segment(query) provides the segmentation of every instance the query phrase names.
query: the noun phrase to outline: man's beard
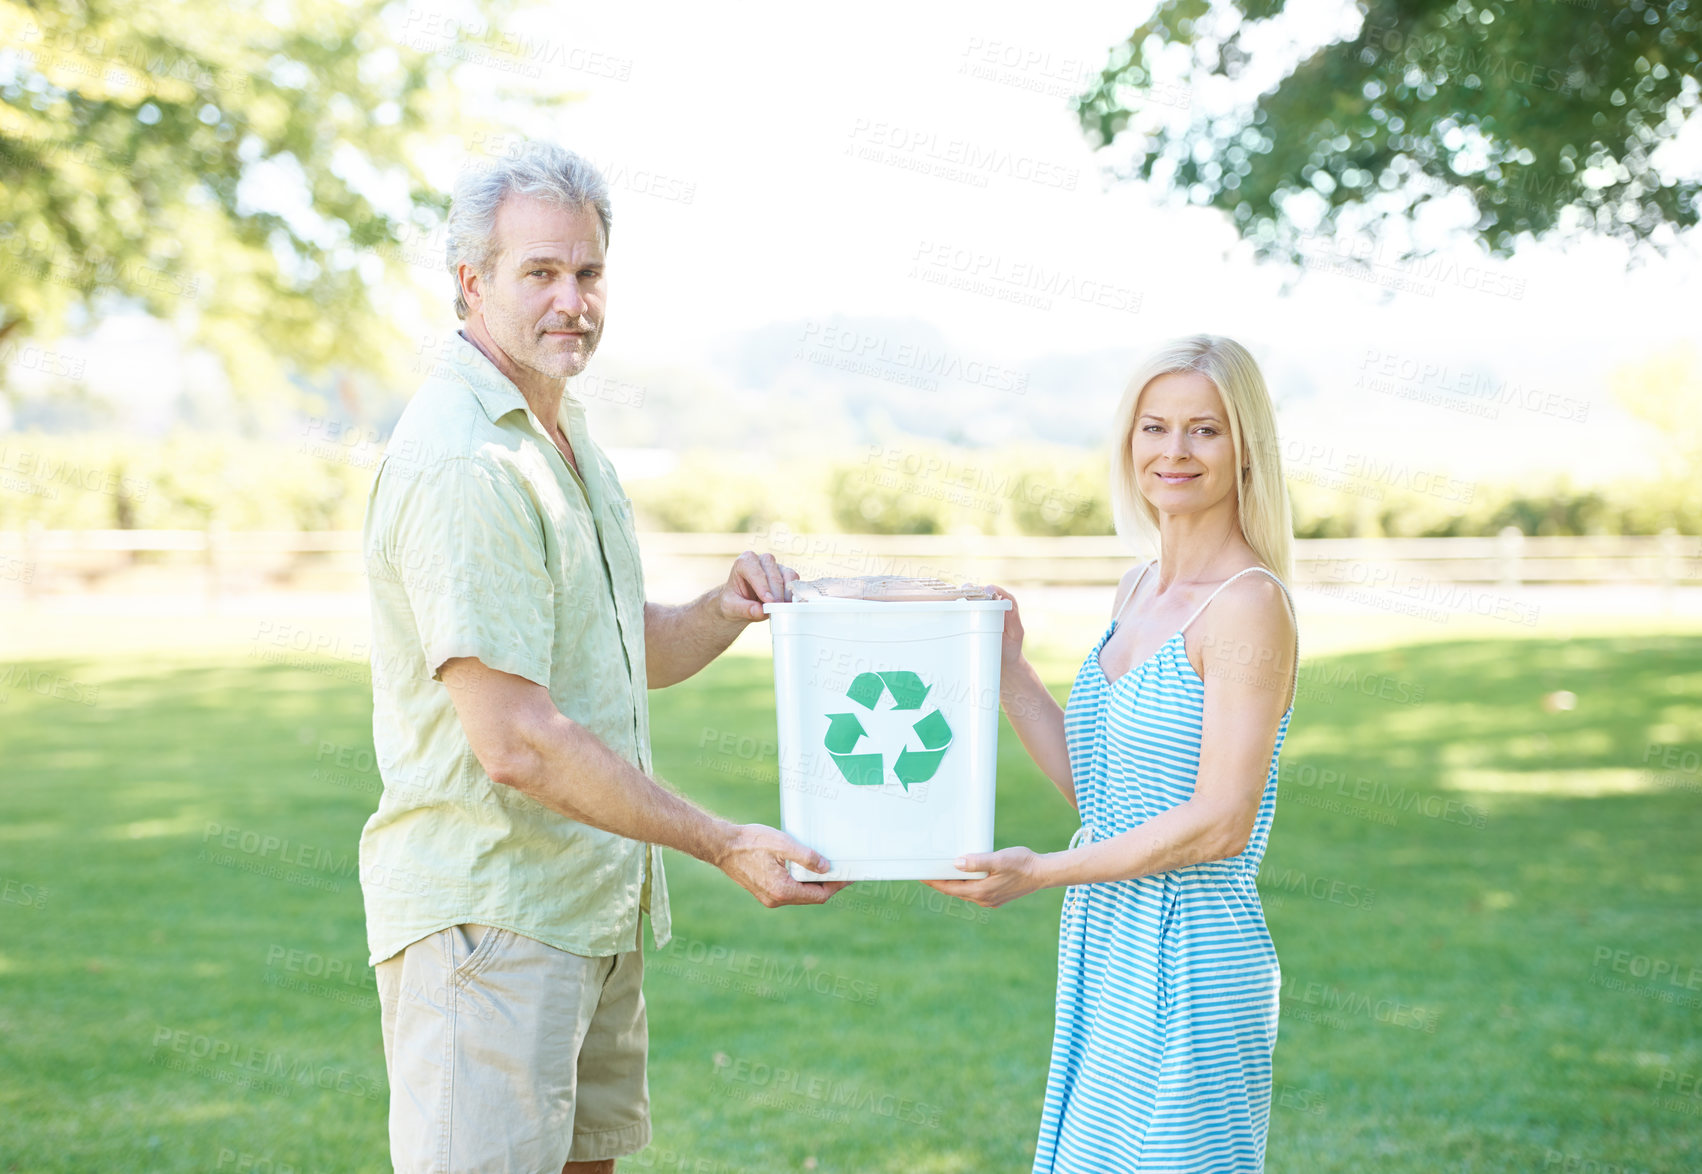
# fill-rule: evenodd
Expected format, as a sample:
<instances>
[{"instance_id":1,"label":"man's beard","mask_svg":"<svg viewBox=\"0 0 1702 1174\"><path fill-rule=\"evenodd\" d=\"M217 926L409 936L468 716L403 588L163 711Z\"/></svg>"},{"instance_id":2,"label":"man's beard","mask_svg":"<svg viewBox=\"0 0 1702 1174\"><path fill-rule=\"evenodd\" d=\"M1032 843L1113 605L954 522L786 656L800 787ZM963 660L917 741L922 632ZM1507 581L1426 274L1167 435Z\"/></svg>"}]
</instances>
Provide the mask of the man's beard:
<instances>
[{"instance_id":1,"label":"man's beard","mask_svg":"<svg viewBox=\"0 0 1702 1174\"><path fill-rule=\"evenodd\" d=\"M583 316L573 321L548 321L541 324L523 323L517 318L504 315L497 324L502 333L495 339L515 363L539 375L552 379L571 378L583 372L600 341L601 327ZM584 329L586 333L576 340L572 349L559 350L544 338L546 330Z\"/></svg>"}]
</instances>

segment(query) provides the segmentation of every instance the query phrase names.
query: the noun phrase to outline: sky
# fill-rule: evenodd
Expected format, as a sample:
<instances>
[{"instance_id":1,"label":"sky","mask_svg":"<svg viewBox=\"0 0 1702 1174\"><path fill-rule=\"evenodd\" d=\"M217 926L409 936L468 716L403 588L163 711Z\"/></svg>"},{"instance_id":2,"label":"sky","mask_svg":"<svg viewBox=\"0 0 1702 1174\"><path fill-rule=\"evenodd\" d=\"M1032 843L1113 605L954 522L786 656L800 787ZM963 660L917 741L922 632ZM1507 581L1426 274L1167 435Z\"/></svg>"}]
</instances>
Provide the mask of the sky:
<instances>
[{"instance_id":1,"label":"sky","mask_svg":"<svg viewBox=\"0 0 1702 1174\"><path fill-rule=\"evenodd\" d=\"M782 324L911 319L939 329L955 351L1021 371L1044 359L1143 351L1181 333L1224 333L1246 344L1265 367L1289 460L1322 476L1348 462L1400 459L1477 480L1565 474L1595 482L1645 470L1661 438L1612 402L1608 379L1617 368L1685 341L1702 346L1702 266L1695 234L1670 256L1632 261L1611 242L1529 247L1507 261L1486 260L1472 243L1455 240L1424 265L1420 289L1403 292L1346 272L1294 272L1255 261L1219 211L1169 203L1160 191L1107 177L1112 156L1091 151L1068 104L1146 7L1092 2L1063 5L867 3L848 8L789 3L561 6L527 9L493 26L468 5L404 0L391 8L385 36L456 59L466 101L526 137L549 137L592 159L609 177L614 205L608 327L592 373L706 363L729 338ZM1291 0L1298 37L1319 40L1358 21L1341 0ZM423 160L445 189L462 163L506 148L498 141L438 144ZM160 414L127 365L112 370L138 419ZM1098 377L1069 393L1111 414L1121 383ZM1702 126L1691 125L1680 161L1702 171ZM447 274L419 274L443 290L440 330L453 330ZM1174 119L1204 98L1161 86ZM1279 46L1258 60L1260 77L1276 78L1284 58ZM574 94L567 106L545 111L528 93ZM989 420L1012 411L1010 396L987 394ZM184 368L162 357L156 371Z\"/></svg>"},{"instance_id":2,"label":"sky","mask_svg":"<svg viewBox=\"0 0 1702 1174\"><path fill-rule=\"evenodd\" d=\"M576 9L570 23L545 12L491 29L428 1L409 6L403 25L443 48L530 44L541 78L515 77L527 51L463 66L463 86L568 85L584 97L551 116L531 118L524 102L507 108L522 133L552 137L603 166L616 201L605 361L638 363L661 353L688 362L731 332L800 319L913 317L935 325L964 353L999 358L1018 369L1040 356L1145 349L1180 333L1221 332L1246 343L1265 364L1290 456L1309 452L1322 469L1355 456L1400 455L1478 479L1563 470L1586 482L1646 469L1650 430L1620 412L1607 391L1611 371L1655 348L1701 337L1702 272L1694 239L1672 257L1632 266L1620 245L1535 246L1506 261L1487 261L1470 242L1455 242L1427 264L1421 290L1394 293L1360 277L1314 271L1286 290L1291 271L1256 263L1219 211L1176 206L1142 185L1114 182L1083 136L1067 101L1144 15L1144 5L866 4L850 9L784 4ZM1354 28L1358 15L1337 0L1294 0L1300 38ZM1688 166L1702 168L1702 133L1687 136ZM1113 406L1119 385L1081 389ZM1263 76L1276 77L1283 54L1272 50ZM1186 92L1168 93L1183 118ZM1461 404L1462 389L1485 401Z\"/></svg>"}]
</instances>

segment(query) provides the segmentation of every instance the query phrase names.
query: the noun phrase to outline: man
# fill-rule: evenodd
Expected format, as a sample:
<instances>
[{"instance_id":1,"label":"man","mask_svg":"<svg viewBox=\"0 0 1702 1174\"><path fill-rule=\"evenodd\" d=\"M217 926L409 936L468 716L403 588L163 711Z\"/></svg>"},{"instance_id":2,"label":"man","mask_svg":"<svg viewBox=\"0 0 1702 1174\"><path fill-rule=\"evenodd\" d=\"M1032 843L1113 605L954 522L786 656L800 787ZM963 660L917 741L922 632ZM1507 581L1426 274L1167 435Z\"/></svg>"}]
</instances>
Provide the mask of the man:
<instances>
[{"instance_id":1,"label":"man","mask_svg":"<svg viewBox=\"0 0 1702 1174\"><path fill-rule=\"evenodd\" d=\"M768 906L825 902L839 886L792 881L783 861L823 871L827 862L777 829L720 820L652 781L646 689L684 681L720 653L797 576L767 555L741 554L725 584L680 608L646 603L630 507L564 381L584 371L603 331L610 208L603 177L581 159L553 145L531 144L512 157L462 176L450 208L448 258L465 327L400 418L371 491L364 540L373 611L374 738L385 790L361 837L361 873L391 1091L390 1134L394 1167L402 1173L606 1171L650 1140L640 920L648 912L656 945L667 943L670 922L659 847L672 847L714 864Z\"/></svg>"}]
</instances>

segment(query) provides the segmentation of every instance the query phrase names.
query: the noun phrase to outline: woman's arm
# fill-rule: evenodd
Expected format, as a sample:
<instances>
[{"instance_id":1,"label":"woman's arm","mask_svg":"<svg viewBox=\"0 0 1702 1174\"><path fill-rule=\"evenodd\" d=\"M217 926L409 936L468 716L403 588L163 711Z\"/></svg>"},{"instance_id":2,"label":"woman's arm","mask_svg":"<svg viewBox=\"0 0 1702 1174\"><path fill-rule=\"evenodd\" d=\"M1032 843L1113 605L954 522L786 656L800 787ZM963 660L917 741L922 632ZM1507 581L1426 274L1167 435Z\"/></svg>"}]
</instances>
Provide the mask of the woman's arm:
<instances>
[{"instance_id":1,"label":"woman's arm","mask_svg":"<svg viewBox=\"0 0 1702 1174\"><path fill-rule=\"evenodd\" d=\"M1277 728L1288 705L1291 672L1294 666L1294 627L1279 587L1268 579L1252 575L1224 592L1189 634L1198 637L1188 656L1206 684L1200 758L1194 793L1188 800L1113 838L1058 852L1039 855L1023 847L967 856L957 865L966 871L985 870L991 874L983 880L925 882L942 891L991 908L1045 887L1130 879L1235 856L1247 847L1267 778Z\"/></svg>"},{"instance_id":2,"label":"woman's arm","mask_svg":"<svg viewBox=\"0 0 1702 1174\"><path fill-rule=\"evenodd\" d=\"M1025 634L1016 600L1005 590L996 586L991 589L1000 597L1011 601L1012 607L1006 614L1002 647L1001 702L1007 717L1027 752L1045 774L1074 807L1076 800L1065 732L1063 709L1042 682L1038 673L1021 653ZM1138 569L1128 573L1120 584L1112 614L1118 614L1138 573Z\"/></svg>"},{"instance_id":3,"label":"woman's arm","mask_svg":"<svg viewBox=\"0 0 1702 1174\"><path fill-rule=\"evenodd\" d=\"M1005 615L1001 670L1000 699L1005 713L1024 747L1036 764L1074 807L1075 801L1073 779L1065 737L1063 710L1041 680L1038 673L1022 654L1024 631L1016 601L1002 588L992 587L997 596L1011 601L1012 607Z\"/></svg>"}]
</instances>

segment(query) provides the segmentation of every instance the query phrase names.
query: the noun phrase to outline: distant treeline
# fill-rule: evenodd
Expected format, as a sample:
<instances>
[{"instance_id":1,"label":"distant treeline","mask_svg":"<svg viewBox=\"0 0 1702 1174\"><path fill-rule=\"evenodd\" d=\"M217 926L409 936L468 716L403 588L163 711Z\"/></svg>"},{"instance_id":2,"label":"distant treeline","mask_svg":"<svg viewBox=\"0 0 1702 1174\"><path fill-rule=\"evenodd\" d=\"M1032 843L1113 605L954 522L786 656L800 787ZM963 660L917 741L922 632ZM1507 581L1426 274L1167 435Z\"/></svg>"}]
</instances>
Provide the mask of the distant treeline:
<instances>
[{"instance_id":1,"label":"distant treeline","mask_svg":"<svg viewBox=\"0 0 1702 1174\"><path fill-rule=\"evenodd\" d=\"M667 474L626 481L643 528L730 533L759 531L780 522L795 531L906 534L1098 535L1112 532L1105 457L1061 448L972 449L899 443L804 457L767 458L748 452L689 452ZM157 442L110 435L0 434L0 527L180 529L220 524L231 529L358 529L371 479L384 446L376 434L342 426L314 426L293 443L242 440L216 434L184 433ZM1509 525L1531 535L1702 533L1702 497L1675 479L1583 488L1562 479L1519 485L1474 482L1397 463L1301 451L1285 455L1298 537L1494 535Z\"/></svg>"}]
</instances>

